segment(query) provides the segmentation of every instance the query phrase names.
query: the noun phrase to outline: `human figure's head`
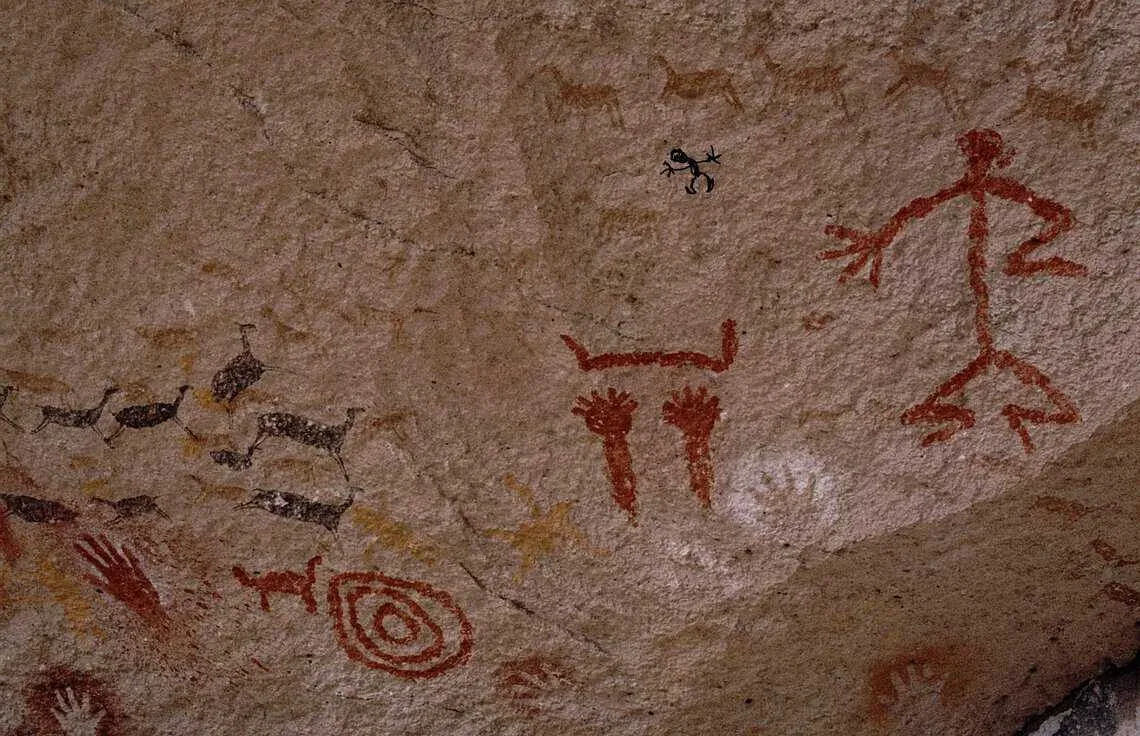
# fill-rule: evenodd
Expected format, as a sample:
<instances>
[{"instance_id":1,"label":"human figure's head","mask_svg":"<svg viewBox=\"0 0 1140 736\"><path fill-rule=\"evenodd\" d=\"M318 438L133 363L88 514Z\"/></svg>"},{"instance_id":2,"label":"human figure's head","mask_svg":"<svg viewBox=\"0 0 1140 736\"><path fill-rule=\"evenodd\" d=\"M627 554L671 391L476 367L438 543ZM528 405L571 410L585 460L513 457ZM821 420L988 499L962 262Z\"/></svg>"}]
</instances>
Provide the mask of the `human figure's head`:
<instances>
[{"instance_id":1,"label":"human figure's head","mask_svg":"<svg viewBox=\"0 0 1140 736\"><path fill-rule=\"evenodd\" d=\"M1014 151L1005 149L1003 140L1001 135L992 129L973 129L960 135L957 140L960 149L967 158L972 169L988 170L995 163L1000 167L1008 166L1011 162Z\"/></svg>"},{"instance_id":2,"label":"human figure's head","mask_svg":"<svg viewBox=\"0 0 1140 736\"><path fill-rule=\"evenodd\" d=\"M670 158L673 162L684 164L688 163L689 158L681 148L675 148L670 151Z\"/></svg>"}]
</instances>

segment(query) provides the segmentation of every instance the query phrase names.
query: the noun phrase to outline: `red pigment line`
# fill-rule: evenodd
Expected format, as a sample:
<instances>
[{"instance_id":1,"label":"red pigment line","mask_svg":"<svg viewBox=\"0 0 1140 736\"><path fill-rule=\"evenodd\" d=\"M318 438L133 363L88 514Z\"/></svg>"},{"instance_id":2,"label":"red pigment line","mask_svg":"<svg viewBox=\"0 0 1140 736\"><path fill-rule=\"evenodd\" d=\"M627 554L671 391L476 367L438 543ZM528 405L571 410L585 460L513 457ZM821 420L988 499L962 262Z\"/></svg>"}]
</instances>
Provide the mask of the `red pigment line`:
<instances>
[{"instance_id":1,"label":"red pigment line","mask_svg":"<svg viewBox=\"0 0 1140 736\"><path fill-rule=\"evenodd\" d=\"M0 511L0 551L9 565L13 565L18 559L22 553L22 549L18 541L13 534L11 526L8 521L9 511Z\"/></svg>"},{"instance_id":2,"label":"red pigment line","mask_svg":"<svg viewBox=\"0 0 1140 736\"><path fill-rule=\"evenodd\" d=\"M715 396L709 396L703 386L695 392L687 385L682 392L673 392L671 400L663 404L663 415L666 422L681 429L684 439L691 489L705 508L711 505L711 492L715 481L709 443L712 430L719 417L719 399Z\"/></svg>"},{"instance_id":3,"label":"red pigment line","mask_svg":"<svg viewBox=\"0 0 1140 736\"><path fill-rule=\"evenodd\" d=\"M632 426L632 415L638 404L625 392L619 393L611 387L604 397L595 390L589 398L578 396L577 405L571 409L573 414L584 417L588 430L602 437L607 474L611 483L613 501L628 513L631 520L636 518L636 479L632 466L632 461L626 437Z\"/></svg>"},{"instance_id":4,"label":"red pigment line","mask_svg":"<svg viewBox=\"0 0 1140 736\"><path fill-rule=\"evenodd\" d=\"M255 657L251 656L250 659L255 665L261 669L266 672L270 672L269 668L268 668L259 660Z\"/></svg>"},{"instance_id":5,"label":"red pigment line","mask_svg":"<svg viewBox=\"0 0 1140 736\"><path fill-rule=\"evenodd\" d=\"M722 339L721 355L717 357L695 351L677 351L671 352L653 351L613 352L591 356L588 349L569 335L561 335L562 340L575 355L580 369L584 371L601 370L622 367L658 365L664 367L691 365L714 372L722 372L728 369L734 360L739 347L734 321L730 319L723 322L721 326Z\"/></svg>"},{"instance_id":6,"label":"red pigment line","mask_svg":"<svg viewBox=\"0 0 1140 736\"><path fill-rule=\"evenodd\" d=\"M169 622L167 614L162 608L158 593L143 571L139 562L129 547L123 546L121 552L105 537L96 538L85 534L82 540L88 547L78 543L74 545L79 554L100 573L101 577L88 574L85 578L99 589L115 597L151 625L162 626Z\"/></svg>"}]
</instances>

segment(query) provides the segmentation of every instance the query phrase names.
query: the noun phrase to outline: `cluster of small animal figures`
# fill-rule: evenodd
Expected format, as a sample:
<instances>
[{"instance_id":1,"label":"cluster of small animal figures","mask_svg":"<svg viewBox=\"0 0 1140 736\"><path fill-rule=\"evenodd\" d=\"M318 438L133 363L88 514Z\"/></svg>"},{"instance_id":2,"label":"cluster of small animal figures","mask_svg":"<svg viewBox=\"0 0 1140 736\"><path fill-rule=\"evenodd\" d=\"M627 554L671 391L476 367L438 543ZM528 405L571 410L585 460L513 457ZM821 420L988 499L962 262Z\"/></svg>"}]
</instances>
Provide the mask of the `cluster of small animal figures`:
<instances>
[{"instance_id":1,"label":"cluster of small animal figures","mask_svg":"<svg viewBox=\"0 0 1140 736\"><path fill-rule=\"evenodd\" d=\"M97 426L111 397L121 390L115 386L106 387L99 402L86 410L46 405L40 406L41 421L29 432L34 435L51 425L65 428L92 429L109 447L125 429L147 429L169 422L177 424L191 439L201 439L178 418L178 410L191 385L181 385L174 401L127 406L111 413L117 425L109 434L104 434ZM257 436L245 451L217 450L209 453L215 462L235 470L251 468L254 451L269 437L279 437L326 451L338 464L347 482L349 478L341 453L345 437L362 409L350 408L345 422L331 426L290 413L272 412L259 415ZM235 508L258 508L282 517L316 524L335 532L341 516L351 504L359 489L351 488L347 500L333 504L321 503L291 492L255 488L251 499ZM211 386L212 399L229 409L240 395L259 381L265 372L273 369L253 355L248 335L256 327L251 324L240 324L242 350L213 375ZM77 512L57 502L18 494L0 493L9 513L26 521L37 523L71 522L77 517ZM98 498L94 500L111 506L117 514L114 521L154 513L169 519L152 495L138 495L114 501ZM17 390L13 385L0 386L0 420L15 431L26 432L25 428L4 411L6 403Z\"/></svg>"},{"instance_id":2,"label":"cluster of small animal figures","mask_svg":"<svg viewBox=\"0 0 1140 736\"><path fill-rule=\"evenodd\" d=\"M844 93L846 64L828 63L799 67L776 61L763 45L757 45L747 57L751 64L760 63L762 70L754 68L752 73L759 83L762 76L767 78L768 93L764 108L792 98L827 95L847 121L853 117ZM1022 74L1026 79L1021 105L1012 114L1029 116L1072 125L1081 133L1085 145L1096 147L1095 124L1105 109L1102 102L1084 99L1071 93L1046 88L1035 82L1033 65L1020 56L1006 63L1006 72ZM571 111L584 116L603 112L613 127L624 127L618 90L610 84L582 84L569 79L557 66L546 64L526 79L544 92L547 111L552 120L561 124ZM935 93L948 113L960 118L964 113L952 70L920 59L904 48L889 48L884 55L894 63L896 72L892 82L881 94L888 100L910 92ZM659 98L662 102L673 99L683 101L707 100L714 105L719 100L738 113L745 110L731 72L724 69L677 70L663 55L657 54L652 59L666 74Z\"/></svg>"}]
</instances>

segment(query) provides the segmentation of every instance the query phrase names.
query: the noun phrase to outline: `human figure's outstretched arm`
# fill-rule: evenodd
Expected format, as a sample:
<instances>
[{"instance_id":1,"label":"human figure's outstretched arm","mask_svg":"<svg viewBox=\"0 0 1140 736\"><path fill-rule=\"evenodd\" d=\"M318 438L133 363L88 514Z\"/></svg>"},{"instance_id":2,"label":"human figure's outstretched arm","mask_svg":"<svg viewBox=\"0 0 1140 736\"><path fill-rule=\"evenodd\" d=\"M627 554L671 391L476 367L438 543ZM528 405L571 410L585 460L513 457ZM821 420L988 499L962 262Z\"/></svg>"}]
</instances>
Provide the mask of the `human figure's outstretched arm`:
<instances>
[{"instance_id":1,"label":"human figure's outstretched arm","mask_svg":"<svg viewBox=\"0 0 1140 736\"><path fill-rule=\"evenodd\" d=\"M837 225L828 225L824 233L851 243L847 247L823 251L816 257L825 260L854 256L839 277L840 283L859 273L870 259L869 281L876 289L879 284L883 253L909 221L923 218L929 214L939 205L964 193L966 189L965 181L960 181L930 196L916 198L901 208L877 231L865 232Z\"/></svg>"},{"instance_id":2,"label":"human figure's outstretched arm","mask_svg":"<svg viewBox=\"0 0 1140 736\"><path fill-rule=\"evenodd\" d=\"M1026 276L1041 273L1057 276L1082 276L1087 274L1087 269L1084 265L1056 256L1040 259L1027 258L1033 251L1050 242L1073 226L1072 213L1064 206L1052 200L1041 197L1021 183L1005 178L995 177L986 181L986 191L996 196L1028 206L1036 215L1046 221L1042 231L1023 242L1007 256L1004 274Z\"/></svg>"}]
</instances>

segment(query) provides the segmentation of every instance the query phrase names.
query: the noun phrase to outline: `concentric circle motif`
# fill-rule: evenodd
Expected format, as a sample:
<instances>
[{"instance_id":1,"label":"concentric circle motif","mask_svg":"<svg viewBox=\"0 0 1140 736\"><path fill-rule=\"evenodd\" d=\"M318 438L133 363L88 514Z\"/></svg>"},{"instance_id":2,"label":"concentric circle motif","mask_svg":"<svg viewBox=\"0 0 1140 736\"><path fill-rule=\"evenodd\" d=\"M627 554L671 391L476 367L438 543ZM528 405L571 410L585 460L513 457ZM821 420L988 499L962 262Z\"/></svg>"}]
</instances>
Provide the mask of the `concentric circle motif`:
<instances>
[{"instance_id":1,"label":"concentric circle motif","mask_svg":"<svg viewBox=\"0 0 1140 736\"><path fill-rule=\"evenodd\" d=\"M328 605L339 643L351 659L398 676L411 679L433 678L463 663L469 658L473 645L472 628L468 620L449 594L425 583L389 577L377 572L349 572L335 575L329 583Z\"/></svg>"}]
</instances>

